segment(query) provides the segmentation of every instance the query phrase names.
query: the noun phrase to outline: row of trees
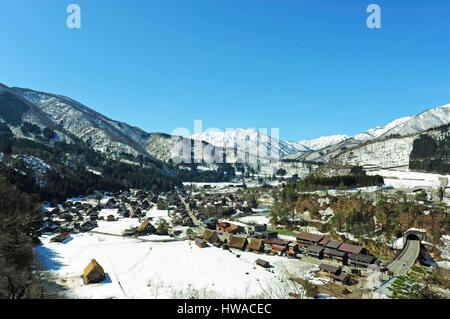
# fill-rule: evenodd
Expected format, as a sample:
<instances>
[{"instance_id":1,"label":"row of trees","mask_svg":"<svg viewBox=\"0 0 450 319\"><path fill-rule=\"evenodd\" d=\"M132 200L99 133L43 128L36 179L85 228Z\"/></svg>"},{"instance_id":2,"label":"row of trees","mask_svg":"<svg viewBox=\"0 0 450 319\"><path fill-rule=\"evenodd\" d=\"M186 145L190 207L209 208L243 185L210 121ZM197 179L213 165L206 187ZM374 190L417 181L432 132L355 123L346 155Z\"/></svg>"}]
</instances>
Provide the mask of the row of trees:
<instances>
[{"instance_id":1,"label":"row of trees","mask_svg":"<svg viewBox=\"0 0 450 319\"><path fill-rule=\"evenodd\" d=\"M47 288L46 283L35 277L32 272L33 262L33 253L32 248L40 226L41 218L40 207L37 198L22 192L12 185L7 180L0 170L0 299L39 298L45 298L53 296Z\"/></svg>"}]
</instances>

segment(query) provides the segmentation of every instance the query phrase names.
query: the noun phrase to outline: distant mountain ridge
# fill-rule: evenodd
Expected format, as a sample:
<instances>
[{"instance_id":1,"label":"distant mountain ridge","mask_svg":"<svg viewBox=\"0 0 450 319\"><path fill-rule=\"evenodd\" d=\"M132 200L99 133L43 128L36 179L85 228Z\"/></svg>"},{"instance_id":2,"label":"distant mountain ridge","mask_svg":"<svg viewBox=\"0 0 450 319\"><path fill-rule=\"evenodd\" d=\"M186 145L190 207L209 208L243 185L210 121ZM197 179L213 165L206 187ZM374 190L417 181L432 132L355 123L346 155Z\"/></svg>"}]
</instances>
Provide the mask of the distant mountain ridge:
<instances>
[{"instance_id":1,"label":"distant mountain ridge","mask_svg":"<svg viewBox=\"0 0 450 319\"><path fill-rule=\"evenodd\" d=\"M42 128L49 127L55 131L55 139L68 142L76 139L80 139L95 150L116 158L125 157L129 161L142 156L166 163L173 159L172 149L181 138L162 133L150 133L125 123L111 119L68 97L21 88L12 88L0 83L0 95L1 101L0 118L17 137L27 138L19 127L26 121ZM442 106L427 110L415 116L402 117L385 125L372 128L355 136L341 135L325 136L310 140L294 141L284 141L254 129L238 129L221 132L208 131L192 135L188 141L192 146L195 140L200 140L206 145L212 145L231 150L249 141L263 149L279 155L282 160L307 163L311 162L322 164L338 158L344 163L378 165L384 160L391 165L408 163L408 155L415 136L431 129L450 123L450 103ZM395 153L396 142L402 151ZM383 159L376 156L378 151L384 154ZM251 153L257 151L245 148L244 152ZM377 146L390 144L387 148Z\"/></svg>"}]
</instances>

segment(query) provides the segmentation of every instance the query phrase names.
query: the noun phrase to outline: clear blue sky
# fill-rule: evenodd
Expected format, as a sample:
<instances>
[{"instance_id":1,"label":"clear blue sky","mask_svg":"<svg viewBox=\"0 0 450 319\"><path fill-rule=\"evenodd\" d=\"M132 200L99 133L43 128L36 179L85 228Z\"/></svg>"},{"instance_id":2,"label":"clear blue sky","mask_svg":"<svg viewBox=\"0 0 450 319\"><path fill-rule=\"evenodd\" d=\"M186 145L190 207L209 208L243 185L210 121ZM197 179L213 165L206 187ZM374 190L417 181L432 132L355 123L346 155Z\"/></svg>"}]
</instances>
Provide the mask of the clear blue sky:
<instances>
[{"instance_id":1,"label":"clear blue sky","mask_svg":"<svg viewBox=\"0 0 450 319\"><path fill-rule=\"evenodd\" d=\"M67 95L108 116L151 131L169 132L178 127L193 129L194 119L202 119L205 127L229 128L233 127L280 128L281 138L296 140L338 133L354 134L405 115L415 114L428 108L450 102L450 2L446 0L417 1L389 0L383 1L339 0L112 0L0 0L0 82L10 86L25 87ZM383 30L369 30L366 26L366 6L373 2L381 4ZM66 26L66 6L77 2L82 8L82 30L69 30Z\"/></svg>"}]
</instances>

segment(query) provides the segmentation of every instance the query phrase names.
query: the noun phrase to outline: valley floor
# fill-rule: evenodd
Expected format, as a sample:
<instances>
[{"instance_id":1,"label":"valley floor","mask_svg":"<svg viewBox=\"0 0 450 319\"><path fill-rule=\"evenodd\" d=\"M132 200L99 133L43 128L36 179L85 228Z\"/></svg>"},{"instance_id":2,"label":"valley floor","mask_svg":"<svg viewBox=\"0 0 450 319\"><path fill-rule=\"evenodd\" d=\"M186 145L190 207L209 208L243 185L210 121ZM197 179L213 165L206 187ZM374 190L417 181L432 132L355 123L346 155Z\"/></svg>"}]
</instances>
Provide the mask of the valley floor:
<instances>
[{"instance_id":1,"label":"valley floor","mask_svg":"<svg viewBox=\"0 0 450 319\"><path fill-rule=\"evenodd\" d=\"M80 298L178 298L193 296L211 298L221 297L230 298L277 297L301 289L285 282L287 275L291 272L300 277L314 279L313 273L318 266L298 260L290 260L281 257L267 256L262 257L276 266L274 273L255 265L255 261L261 256L247 252L231 252L212 247L202 249L196 246L190 241L160 242L146 242L138 239L85 233L72 236L71 240L62 244L50 243L50 237L41 238L43 244L36 249L36 253L43 266L51 275L55 276L58 283L67 288L69 297ZM94 258L103 266L108 277L103 283L87 286L83 285L81 277L84 268Z\"/></svg>"},{"instance_id":2,"label":"valley floor","mask_svg":"<svg viewBox=\"0 0 450 319\"><path fill-rule=\"evenodd\" d=\"M191 241L164 236L150 235L139 237L122 237L122 232L126 229L139 226L139 220L130 218L119 218L116 222L99 221L97 228L87 233L74 234L67 240L62 243L54 243L49 240L54 236L44 236L40 238L43 244L35 248L35 253L44 272L53 277L56 282L67 289L67 297L74 298L187 298L193 297L214 298L286 298L290 292L301 293L302 287L286 279L291 276L307 279L320 285L321 279L315 278L314 274L318 269L318 265L298 260L291 260L284 257L261 255L249 252L235 251L227 251L216 247L200 248ZM103 283L85 286L80 277L91 259L96 259L107 273L107 278ZM160 218L169 219L167 211L154 209L148 211L146 215L156 220ZM257 266L254 262L259 258L269 261L275 267L270 271ZM100 216L117 215L117 209L102 209Z\"/></svg>"}]
</instances>

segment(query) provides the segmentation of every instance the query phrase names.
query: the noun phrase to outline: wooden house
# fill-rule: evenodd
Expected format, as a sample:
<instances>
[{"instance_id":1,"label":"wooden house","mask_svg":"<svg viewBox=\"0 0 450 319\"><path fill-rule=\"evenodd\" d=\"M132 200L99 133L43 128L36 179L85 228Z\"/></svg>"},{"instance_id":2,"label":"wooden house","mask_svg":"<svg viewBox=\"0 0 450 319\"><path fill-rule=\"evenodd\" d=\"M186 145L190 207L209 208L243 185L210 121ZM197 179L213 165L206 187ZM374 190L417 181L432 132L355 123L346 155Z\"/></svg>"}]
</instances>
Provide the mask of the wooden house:
<instances>
[{"instance_id":1,"label":"wooden house","mask_svg":"<svg viewBox=\"0 0 450 319\"><path fill-rule=\"evenodd\" d=\"M93 259L84 270L82 278L85 285L96 283L98 283L104 280L105 280L106 276L104 270L100 264L94 259Z\"/></svg>"},{"instance_id":2,"label":"wooden house","mask_svg":"<svg viewBox=\"0 0 450 319\"><path fill-rule=\"evenodd\" d=\"M264 248L264 245L263 240L255 238L249 238L248 241L248 250L250 251L259 252L263 252Z\"/></svg>"},{"instance_id":3,"label":"wooden house","mask_svg":"<svg viewBox=\"0 0 450 319\"><path fill-rule=\"evenodd\" d=\"M246 237L238 236L231 236L229 241L228 244L229 247L232 248L243 250L244 250L247 248L248 242Z\"/></svg>"},{"instance_id":4,"label":"wooden house","mask_svg":"<svg viewBox=\"0 0 450 319\"><path fill-rule=\"evenodd\" d=\"M296 237L298 242L301 246L306 247L313 245L319 245L319 242L325 237L322 235L320 235L303 232L299 232Z\"/></svg>"},{"instance_id":5,"label":"wooden house","mask_svg":"<svg viewBox=\"0 0 450 319\"><path fill-rule=\"evenodd\" d=\"M222 242L217 232L213 230L207 229L205 227L203 234L203 239L212 245L218 247L222 245Z\"/></svg>"},{"instance_id":6,"label":"wooden house","mask_svg":"<svg viewBox=\"0 0 450 319\"><path fill-rule=\"evenodd\" d=\"M324 249L322 246L312 245L307 248L307 255L320 259L323 259L324 254L323 256Z\"/></svg>"},{"instance_id":7,"label":"wooden house","mask_svg":"<svg viewBox=\"0 0 450 319\"><path fill-rule=\"evenodd\" d=\"M145 219L141 224L136 230L139 235L143 235L150 234L155 232L155 227L151 224L149 219Z\"/></svg>"},{"instance_id":8,"label":"wooden house","mask_svg":"<svg viewBox=\"0 0 450 319\"><path fill-rule=\"evenodd\" d=\"M370 255L355 254L352 254L348 256L348 261L350 265L358 267L368 267L368 266L373 264L376 262L376 258L374 256Z\"/></svg>"},{"instance_id":9,"label":"wooden house","mask_svg":"<svg viewBox=\"0 0 450 319\"><path fill-rule=\"evenodd\" d=\"M342 273L342 269L339 267L334 266L322 263L322 264L319 265L319 269L320 271L328 273L328 274L339 275Z\"/></svg>"},{"instance_id":10,"label":"wooden house","mask_svg":"<svg viewBox=\"0 0 450 319\"><path fill-rule=\"evenodd\" d=\"M340 251L336 249L326 248L324 250L324 257L329 259L336 260L343 263L345 265L349 264L348 263L348 254L345 252Z\"/></svg>"}]
</instances>

